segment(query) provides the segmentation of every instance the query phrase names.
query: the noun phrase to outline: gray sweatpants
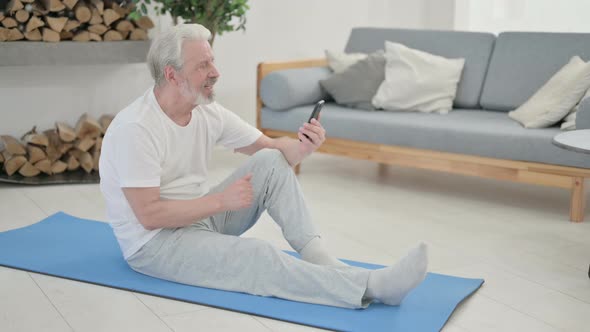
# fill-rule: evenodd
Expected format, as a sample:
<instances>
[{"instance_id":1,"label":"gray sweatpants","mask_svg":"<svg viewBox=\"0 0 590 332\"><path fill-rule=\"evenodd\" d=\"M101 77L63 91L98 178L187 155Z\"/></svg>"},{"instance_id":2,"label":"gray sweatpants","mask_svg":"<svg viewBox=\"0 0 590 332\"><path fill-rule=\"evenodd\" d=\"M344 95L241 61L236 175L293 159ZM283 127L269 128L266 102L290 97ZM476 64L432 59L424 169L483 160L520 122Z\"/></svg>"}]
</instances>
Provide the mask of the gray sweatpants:
<instances>
[{"instance_id":1,"label":"gray sweatpants","mask_svg":"<svg viewBox=\"0 0 590 332\"><path fill-rule=\"evenodd\" d=\"M186 284L265 296L271 296L298 301L349 308L362 308L369 304L363 297L367 286L369 271L360 268L323 266L312 264L293 257L262 240L238 237L255 224L265 209L280 227L285 238L298 253L311 240L318 235L312 224L311 218L296 177L282 153L277 150L265 149L256 153L230 176L210 192L220 192L237 180L249 173L253 174L251 181L254 193L254 203L250 208L220 213L187 227L163 229L136 253L128 258L128 263L134 270L147 275Z\"/></svg>"}]
</instances>

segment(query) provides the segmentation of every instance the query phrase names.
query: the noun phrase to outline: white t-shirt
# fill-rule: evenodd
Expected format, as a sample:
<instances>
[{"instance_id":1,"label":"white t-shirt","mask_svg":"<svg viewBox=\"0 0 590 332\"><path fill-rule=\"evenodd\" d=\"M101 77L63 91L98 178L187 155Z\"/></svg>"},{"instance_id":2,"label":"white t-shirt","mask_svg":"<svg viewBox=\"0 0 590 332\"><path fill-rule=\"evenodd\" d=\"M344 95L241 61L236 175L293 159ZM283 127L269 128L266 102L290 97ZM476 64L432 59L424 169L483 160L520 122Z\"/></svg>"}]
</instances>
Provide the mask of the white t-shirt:
<instances>
[{"instance_id":1,"label":"white t-shirt","mask_svg":"<svg viewBox=\"0 0 590 332\"><path fill-rule=\"evenodd\" d=\"M175 123L161 110L151 87L147 92L118 114L109 126L103 141L100 162L100 187L106 202L108 219L113 229L125 258L130 257L161 230L148 231L140 224L123 193L122 188L129 187L160 187L160 195L162 199L186 200L204 196L209 190L205 182L207 177L207 167L214 145L220 144L228 148L237 149L254 143L261 135L260 131L217 103L197 106L192 112L190 123L183 127Z\"/></svg>"}]
</instances>

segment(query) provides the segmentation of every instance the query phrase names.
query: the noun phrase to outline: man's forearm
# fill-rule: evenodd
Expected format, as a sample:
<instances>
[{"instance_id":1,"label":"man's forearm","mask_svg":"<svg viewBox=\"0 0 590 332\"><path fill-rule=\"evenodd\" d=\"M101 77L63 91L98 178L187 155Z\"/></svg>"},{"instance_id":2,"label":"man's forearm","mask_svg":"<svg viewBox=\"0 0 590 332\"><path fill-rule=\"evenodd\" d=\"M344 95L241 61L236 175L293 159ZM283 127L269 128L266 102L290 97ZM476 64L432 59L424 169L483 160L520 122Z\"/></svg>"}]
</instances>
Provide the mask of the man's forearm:
<instances>
[{"instance_id":1,"label":"man's forearm","mask_svg":"<svg viewBox=\"0 0 590 332\"><path fill-rule=\"evenodd\" d=\"M282 137L280 138L274 139L274 145L273 147L281 151L291 166L295 166L301 162L307 155L303 151L301 148L300 143L297 139L293 139L289 137Z\"/></svg>"},{"instance_id":2,"label":"man's forearm","mask_svg":"<svg viewBox=\"0 0 590 332\"><path fill-rule=\"evenodd\" d=\"M150 203L143 211L143 215L137 216L140 222L146 229L171 228L182 227L190 225L198 221L224 211L220 194L211 194L199 198L188 200L160 200Z\"/></svg>"}]
</instances>

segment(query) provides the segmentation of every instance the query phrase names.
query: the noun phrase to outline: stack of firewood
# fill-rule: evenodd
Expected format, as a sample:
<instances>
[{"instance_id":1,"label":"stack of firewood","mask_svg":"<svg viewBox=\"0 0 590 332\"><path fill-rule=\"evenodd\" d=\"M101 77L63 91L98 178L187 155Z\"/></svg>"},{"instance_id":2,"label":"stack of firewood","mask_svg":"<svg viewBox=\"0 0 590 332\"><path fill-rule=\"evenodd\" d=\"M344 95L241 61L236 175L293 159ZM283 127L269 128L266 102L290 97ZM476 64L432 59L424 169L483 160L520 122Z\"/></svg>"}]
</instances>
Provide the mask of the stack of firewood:
<instances>
[{"instance_id":1,"label":"stack of firewood","mask_svg":"<svg viewBox=\"0 0 590 332\"><path fill-rule=\"evenodd\" d=\"M12 41L21 40L55 42L65 40L82 41L80 42L94 41L147 40L147 30L154 27L152 20L146 16L142 16L137 19L132 19L128 16L134 9L133 2L129 1L130 5L112 0L11 0L3 11L0 7L0 41Z\"/></svg>"},{"instance_id":2,"label":"stack of firewood","mask_svg":"<svg viewBox=\"0 0 590 332\"><path fill-rule=\"evenodd\" d=\"M102 141L105 132L114 116L109 115L102 115L98 121L85 113L78 121L75 127L70 127L67 123L57 122L55 128L38 133L35 127L24 135L19 140L12 136L0 135L0 162L3 166L0 173L4 172L10 176L18 172L21 176L30 177L39 175L43 173L49 175L62 173L66 171L74 171L80 168L88 173L98 170Z\"/></svg>"}]
</instances>

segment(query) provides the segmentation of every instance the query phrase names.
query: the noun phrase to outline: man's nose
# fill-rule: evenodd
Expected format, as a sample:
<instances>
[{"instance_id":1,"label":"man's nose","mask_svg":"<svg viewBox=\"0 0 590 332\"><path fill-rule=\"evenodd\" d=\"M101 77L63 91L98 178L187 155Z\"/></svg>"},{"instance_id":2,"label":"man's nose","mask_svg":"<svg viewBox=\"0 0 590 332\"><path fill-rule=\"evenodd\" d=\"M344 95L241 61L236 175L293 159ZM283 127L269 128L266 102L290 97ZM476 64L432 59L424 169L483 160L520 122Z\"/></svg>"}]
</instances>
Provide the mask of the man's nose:
<instances>
[{"instance_id":1,"label":"man's nose","mask_svg":"<svg viewBox=\"0 0 590 332\"><path fill-rule=\"evenodd\" d=\"M212 69L209 74L209 77L214 78L216 78L220 76L220 75L215 65L212 65Z\"/></svg>"}]
</instances>

